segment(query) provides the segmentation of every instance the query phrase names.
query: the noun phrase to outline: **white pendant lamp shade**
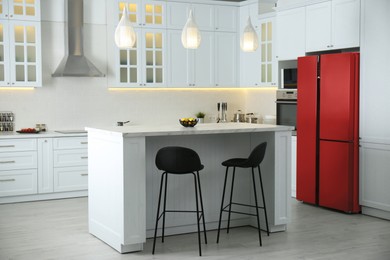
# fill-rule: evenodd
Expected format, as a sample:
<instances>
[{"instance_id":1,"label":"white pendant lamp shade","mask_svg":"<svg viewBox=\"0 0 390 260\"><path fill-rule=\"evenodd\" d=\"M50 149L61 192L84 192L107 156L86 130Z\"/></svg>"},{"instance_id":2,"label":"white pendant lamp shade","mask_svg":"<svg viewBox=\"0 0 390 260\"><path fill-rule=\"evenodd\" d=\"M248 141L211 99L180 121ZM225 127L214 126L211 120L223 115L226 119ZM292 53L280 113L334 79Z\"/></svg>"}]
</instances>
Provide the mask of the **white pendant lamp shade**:
<instances>
[{"instance_id":1,"label":"white pendant lamp shade","mask_svg":"<svg viewBox=\"0 0 390 260\"><path fill-rule=\"evenodd\" d=\"M241 49L245 52L253 52L257 50L258 46L258 37L254 28L251 22L251 20L249 16L248 19L246 27L245 27L242 35L240 41L240 45Z\"/></svg>"},{"instance_id":2,"label":"white pendant lamp shade","mask_svg":"<svg viewBox=\"0 0 390 260\"><path fill-rule=\"evenodd\" d=\"M190 10L189 16L187 21L182 31L181 39L184 47L190 49L197 49L199 46L201 42L201 37L200 32L194 20L192 10Z\"/></svg>"},{"instance_id":3,"label":"white pendant lamp shade","mask_svg":"<svg viewBox=\"0 0 390 260\"><path fill-rule=\"evenodd\" d=\"M115 33L115 42L118 48L123 49L127 49L131 48L135 45L136 39L136 34L130 20L129 21L127 10L127 5L125 5L122 16L116 28Z\"/></svg>"}]
</instances>

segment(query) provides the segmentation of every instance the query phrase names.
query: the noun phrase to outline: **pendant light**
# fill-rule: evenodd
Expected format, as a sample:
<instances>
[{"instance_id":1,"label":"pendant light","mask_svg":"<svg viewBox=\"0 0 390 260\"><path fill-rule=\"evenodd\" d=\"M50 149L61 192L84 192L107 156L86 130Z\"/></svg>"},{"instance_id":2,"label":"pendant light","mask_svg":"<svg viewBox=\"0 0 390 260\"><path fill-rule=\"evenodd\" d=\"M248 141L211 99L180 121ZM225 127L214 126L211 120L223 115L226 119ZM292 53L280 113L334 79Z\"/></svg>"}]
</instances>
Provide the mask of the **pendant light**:
<instances>
[{"instance_id":1,"label":"pendant light","mask_svg":"<svg viewBox=\"0 0 390 260\"><path fill-rule=\"evenodd\" d=\"M135 45L136 39L136 34L130 20L129 20L127 8L127 3L123 9L123 13L121 18L116 28L115 33L115 42L118 48L123 49L127 49L131 48Z\"/></svg>"},{"instance_id":2,"label":"pendant light","mask_svg":"<svg viewBox=\"0 0 390 260\"><path fill-rule=\"evenodd\" d=\"M199 46L201 41L201 37L200 32L195 22L192 9L191 8L188 19L182 31L181 39L183 44L184 48L193 49L197 49Z\"/></svg>"},{"instance_id":3,"label":"pendant light","mask_svg":"<svg viewBox=\"0 0 390 260\"><path fill-rule=\"evenodd\" d=\"M244 30L240 40L240 45L241 49L245 52L253 52L257 50L258 46L258 37L256 32L251 22L250 16L248 16L247 24Z\"/></svg>"}]
</instances>

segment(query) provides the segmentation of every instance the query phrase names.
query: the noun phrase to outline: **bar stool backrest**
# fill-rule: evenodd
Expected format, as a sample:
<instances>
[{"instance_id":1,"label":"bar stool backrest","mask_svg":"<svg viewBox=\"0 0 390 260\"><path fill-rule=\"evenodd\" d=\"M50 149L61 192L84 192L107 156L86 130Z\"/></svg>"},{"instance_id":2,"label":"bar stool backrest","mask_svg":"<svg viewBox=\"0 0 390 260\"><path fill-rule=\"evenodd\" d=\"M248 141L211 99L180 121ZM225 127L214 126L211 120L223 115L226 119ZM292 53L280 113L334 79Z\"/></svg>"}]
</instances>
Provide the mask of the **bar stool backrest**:
<instances>
[{"instance_id":1,"label":"bar stool backrest","mask_svg":"<svg viewBox=\"0 0 390 260\"><path fill-rule=\"evenodd\" d=\"M246 164L246 167L256 167L260 165L264 158L267 145L267 142L263 142L255 147L252 151L248 158L248 159L245 164Z\"/></svg>"},{"instance_id":2,"label":"bar stool backrest","mask_svg":"<svg viewBox=\"0 0 390 260\"><path fill-rule=\"evenodd\" d=\"M158 169L170 173L177 174L181 174L194 172L202 170L204 168L201 162L198 154L193 150L189 148L182 147L176 146L169 146L160 149L157 153L155 160L155 163Z\"/></svg>"}]
</instances>

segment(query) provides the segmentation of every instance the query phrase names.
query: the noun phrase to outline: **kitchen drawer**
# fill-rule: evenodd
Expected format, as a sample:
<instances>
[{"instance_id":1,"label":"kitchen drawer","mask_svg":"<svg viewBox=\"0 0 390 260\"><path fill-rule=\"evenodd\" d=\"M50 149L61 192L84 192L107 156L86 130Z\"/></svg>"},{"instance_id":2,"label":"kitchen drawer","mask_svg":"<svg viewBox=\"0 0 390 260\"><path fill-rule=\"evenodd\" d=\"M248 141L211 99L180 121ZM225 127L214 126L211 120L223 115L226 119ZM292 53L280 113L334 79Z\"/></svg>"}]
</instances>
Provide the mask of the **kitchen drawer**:
<instances>
[{"instance_id":1,"label":"kitchen drawer","mask_svg":"<svg viewBox=\"0 0 390 260\"><path fill-rule=\"evenodd\" d=\"M0 197L5 196L13 196L22 195L37 194L37 169L29 169L27 170L5 171L0 171Z\"/></svg>"},{"instance_id":2,"label":"kitchen drawer","mask_svg":"<svg viewBox=\"0 0 390 260\"><path fill-rule=\"evenodd\" d=\"M74 150L58 150L54 151L54 167L58 167L77 166L86 166L88 163L88 150L86 149L78 149Z\"/></svg>"},{"instance_id":3,"label":"kitchen drawer","mask_svg":"<svg viewBox=\"0 0 390 260\"><path fill-rule=\"evenodd\" d=\"M88 187L88 166L82 166L78 167L70 167L54 168L54 191L57 192L71 191L80 190L86 190Z\"/></svg>"},{"instance_id":4,"label":"kitchen drawer","mask_svg":"<svg viewBox=\"0 0 390 260\"><path fill-rule=\"evenodd\" d=\"M18 152L0 153L0 172L5 170L24 169L36 169L37 167L37 152L32 152L29 151L25 152Z\"/></svg>"},{"instance_id":5,"label":"kitchen drawer","mask_svg":"<svg viewBox=\"0 0 390 260\"><path fill-rule=\"evenodd\" d=\"M76 137L58 138L54 138L54 142L53 144L54 150L76 149L86 149L88 146L88 139L85 135L85 137Z\"/></svg>"},{"instance_id":6,"label":"kitchen drawer","mask_svg":"<svg viewBox=\"0 0 390 260\"><path fill-rule=\"evenodd\" d=\"M4 140L0 140L0 153L5 152L27 151L36 151L37 149L37 139L8 139Z\"/></svg>"}]
</instances>

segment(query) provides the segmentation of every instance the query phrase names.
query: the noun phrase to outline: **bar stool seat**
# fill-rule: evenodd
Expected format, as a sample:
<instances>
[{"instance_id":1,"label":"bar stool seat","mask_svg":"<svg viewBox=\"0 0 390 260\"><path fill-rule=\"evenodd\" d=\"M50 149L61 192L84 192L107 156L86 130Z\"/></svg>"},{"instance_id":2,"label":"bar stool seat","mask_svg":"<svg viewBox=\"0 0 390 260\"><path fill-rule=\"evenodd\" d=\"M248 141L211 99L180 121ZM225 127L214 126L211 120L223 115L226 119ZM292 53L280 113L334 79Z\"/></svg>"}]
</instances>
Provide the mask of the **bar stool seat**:
<instances>
[{"instance_id":1,"label":"bar stool seat","mask_svg":"<svg viewBox=\"0 0 390 260\"><path fill-rule=\"evenodd\" d=\"M199 156L194 150L188 148L176 146L168 146L160 149L157 153L155 161L157 168L163 171L161 178L157 214L156 219L152 255L155 251L156 238L159 220L163 217L162 236L162 242L164 242L165 218L166 213L178 212L183 213L196 213L197 226L198 230L198 237L199 255L202 256L201 247L200 222L201 218L203 221L203 227L205 243L207 245L207 240L205 222L203 204L199 173L204 167L201 163ZM192 174L194 178L196 210L188 210L166 209L167 186L169 174L181 175ZM163 183L164 185L164 194L163 209L160 215L161 198L162 196ZM201 209L199 211L199 201ZM199 189L199 195L197 194Z\"/></svg>"},{"instance_id":2,"label":"bar stool seat","mask_svg":"<svg viewBox=\"0 0 390 260\"><path fill-rule=\"evenodd\" d=\"M227 233L229 233L230 223L230 219L231 213L235 213L253 216L257 216L258 233L260 246L262 246L261 233L259 215L259 209L263 209L265 217L267 232L268 237L269 235L269 229L263 185L261 175L260 165L264 158L267 144L268 143L264 142L255 147L251 153L248 158L236 158L228 159L221 164L226 167L226 171L225 175L223 192L222 197L219 220L217 238L217 243L219 243L219 238L221 226L222 215L223 211L228 213ZM235 172L236 168L251 168L252 174L252 178L255 201L255 205L246 204L233 202L233 191L235 176ZM233 172L232 176L230 198L229 202L225 207L224 204L226 186L228 175L229 167L233 167ZM258 205L255 179L254 168L258 168L259 181L262 194L262 198L263 206ZM236 205L250 207L256 209L256 214L249 213L245 212L232 210L232 205Z\"/></svg>"}]
</instances>

